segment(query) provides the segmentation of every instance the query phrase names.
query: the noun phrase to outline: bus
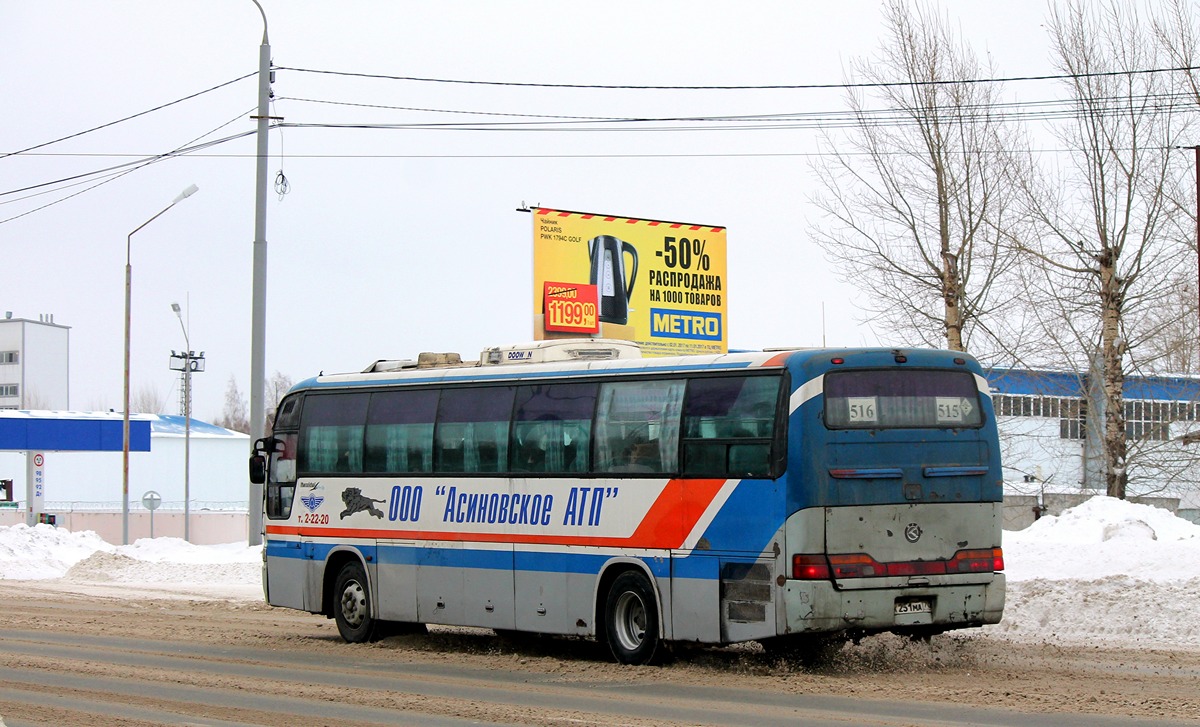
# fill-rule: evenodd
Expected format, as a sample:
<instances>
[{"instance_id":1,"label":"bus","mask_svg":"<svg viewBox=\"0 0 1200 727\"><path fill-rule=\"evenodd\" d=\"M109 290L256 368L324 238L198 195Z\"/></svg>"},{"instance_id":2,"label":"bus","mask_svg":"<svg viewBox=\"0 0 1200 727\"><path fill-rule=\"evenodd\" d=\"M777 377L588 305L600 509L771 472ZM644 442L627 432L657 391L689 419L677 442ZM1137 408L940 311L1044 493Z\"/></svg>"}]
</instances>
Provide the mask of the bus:
<instances>
[{"instance_id":1,"label":"bus","mask_svg":"<svg viewBox=\"0 0 1200 727\"><path fill-rule=\"evenodd\" d=\"M346 642L366 642L400 630L440 624L597 639L623 664L651 664L675 643L720 645L758 640L767 649L803 656L852 638L888 631L923 640L948 630L998 623L1003 611L1002 481L997 430L986 381L977 362L963 352L886 348L789 350L642 359L635 343L598 339L567 339L486 349L476 361L453 354L422 354L415 360L377 361L361 373L321 375L297 384L280 403L270 436L255 442L250 479L264 485L263 581L267 603L332 617Z\"/></svg>"}]
</instances>

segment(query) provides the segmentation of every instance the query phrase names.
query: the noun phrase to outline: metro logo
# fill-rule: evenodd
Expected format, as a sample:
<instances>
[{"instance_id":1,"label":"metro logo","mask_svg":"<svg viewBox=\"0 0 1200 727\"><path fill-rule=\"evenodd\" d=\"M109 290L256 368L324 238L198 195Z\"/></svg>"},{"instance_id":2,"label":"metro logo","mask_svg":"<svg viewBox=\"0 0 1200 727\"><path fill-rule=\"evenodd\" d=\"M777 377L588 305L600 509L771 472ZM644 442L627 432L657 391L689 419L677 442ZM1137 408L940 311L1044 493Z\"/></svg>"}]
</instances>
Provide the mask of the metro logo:
<instances>
[{"instance_id":1,"label":"metro logo","mask_svg":"<svg viewBox=\"0 0 1200 727\"><path fill-rule=\"evenodd\" d=\"M722 339L721 313L715 313L652 308L650 312L651 316L651 335L657 337L718 341Z\"/></svg>"}]
</instances>

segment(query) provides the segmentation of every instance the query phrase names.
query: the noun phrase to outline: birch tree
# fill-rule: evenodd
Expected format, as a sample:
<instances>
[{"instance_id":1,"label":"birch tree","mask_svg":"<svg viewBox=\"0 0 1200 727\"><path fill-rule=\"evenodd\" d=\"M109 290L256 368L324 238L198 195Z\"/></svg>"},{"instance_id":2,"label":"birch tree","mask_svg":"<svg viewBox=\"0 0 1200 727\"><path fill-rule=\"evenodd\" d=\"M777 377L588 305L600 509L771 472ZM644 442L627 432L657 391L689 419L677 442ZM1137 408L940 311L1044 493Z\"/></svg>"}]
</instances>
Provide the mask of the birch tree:
<instances>
[{"instance_id":1,"label":"birch tree","mask_svg":"<svg viewBox=\"0 0 1200 727\"><path fill-rule=\"evenodd\" d=\"M1113 1L1105 4L1075 1L1052 7L1047 24L1053 58L1074 103L1075 117L1056 129L1059 145L1069 150L1058 172L1024 184L1029 213L1037 226L1037 234L1020 241L1026 255L1029 309L1042 331L1043 357L1088 373L1093 387L1089 425L1100 443L1100 478L1108 495L1124 499L1129 479L1129 449L1123 389L1126 375L1136 369L1143 357L1151 357L1183 258L1175 218L1181 168L1176 145L1184 128L1170 101L1169 77L1149 71L1160 67L1161 55L1151 30L1130 6Z\"/></svg>"},{"instance_id":2,"label":"birch tree","mask_svg":"<svg viewBox=\"0 0 1200 727\"><path fill-rule=\"evenodd\" d=\"M877 57L853 63L856 79L873 85L870 95L852 90L847 99L856 120L845 144L827 135L827 161L814 167L824 190L813 199L827 217L811 231L843 278L861 288L871 317L899 341L953 349L1001 348L996 331L989 328L989 317L1007 302L1004 283L1015 262L1009 246L1000 244L1004 231L1011 235L1017 224L1013 158L1009 150L1023 146L996 110L1001 88L994 84L974 82L995 75L947 28L947 22L928 7L896 1L885 6L886 39Z\"/></svg>"}]
</instances>

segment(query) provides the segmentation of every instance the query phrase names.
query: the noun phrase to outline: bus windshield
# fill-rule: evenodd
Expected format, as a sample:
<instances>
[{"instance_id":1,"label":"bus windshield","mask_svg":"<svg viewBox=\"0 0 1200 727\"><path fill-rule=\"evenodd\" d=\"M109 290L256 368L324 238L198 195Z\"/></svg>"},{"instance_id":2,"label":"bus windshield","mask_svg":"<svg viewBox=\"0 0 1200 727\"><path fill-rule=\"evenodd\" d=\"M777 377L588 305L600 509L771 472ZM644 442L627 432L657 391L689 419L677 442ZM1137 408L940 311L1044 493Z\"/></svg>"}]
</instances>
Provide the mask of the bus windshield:
<instances>
[{"instance_id":1,"label":"bus windshield","mask_svg":"<svg viewBox=\"0 0 1200 727\"><path fill-rule=\"evenodd\" d=\"M851 370L830 372L825 378L825 425L831 429L952 428L980 427L983 423L976 382L968 371L904 369L881 370Z\"/></svg>"}]
</instances>

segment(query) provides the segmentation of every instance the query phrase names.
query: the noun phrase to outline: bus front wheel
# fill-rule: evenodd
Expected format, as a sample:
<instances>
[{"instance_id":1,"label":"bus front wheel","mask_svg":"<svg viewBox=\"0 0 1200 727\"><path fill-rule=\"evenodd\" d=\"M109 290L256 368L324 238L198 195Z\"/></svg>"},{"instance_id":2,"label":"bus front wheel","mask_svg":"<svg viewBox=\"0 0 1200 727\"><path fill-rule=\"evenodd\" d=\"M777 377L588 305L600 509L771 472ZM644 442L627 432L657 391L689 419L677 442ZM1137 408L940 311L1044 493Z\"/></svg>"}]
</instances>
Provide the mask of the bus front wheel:
<instances>
[{"instance_id":1,"label":"bus front wheel","mask_svg":"<svg viewBox=\"0 0 1200 727\"><path fill-rule=\"evenodd\" d=\"M362 643L372 640L376 631L377 622L371 615L371 601L368 581L362 565L356 561L350 561L343 566L335 582L334 593L334 616L340 634L344 640L350 643Z\"/></svg>"},{"instance_id":2,"label":"bus front wheel","mask_svg":"<svg viewBox=\"0 0 1200 727\"><path fill-rule=\"evenodd\" d=\"M620 663L639 665L652 663L661 651L661 640L659 636L659 621L655 593L649 580L639 571L626 571L615 579L607 595L605 611L605 630L609 647L615 659Z\"/></svg>"}]
</instances>

